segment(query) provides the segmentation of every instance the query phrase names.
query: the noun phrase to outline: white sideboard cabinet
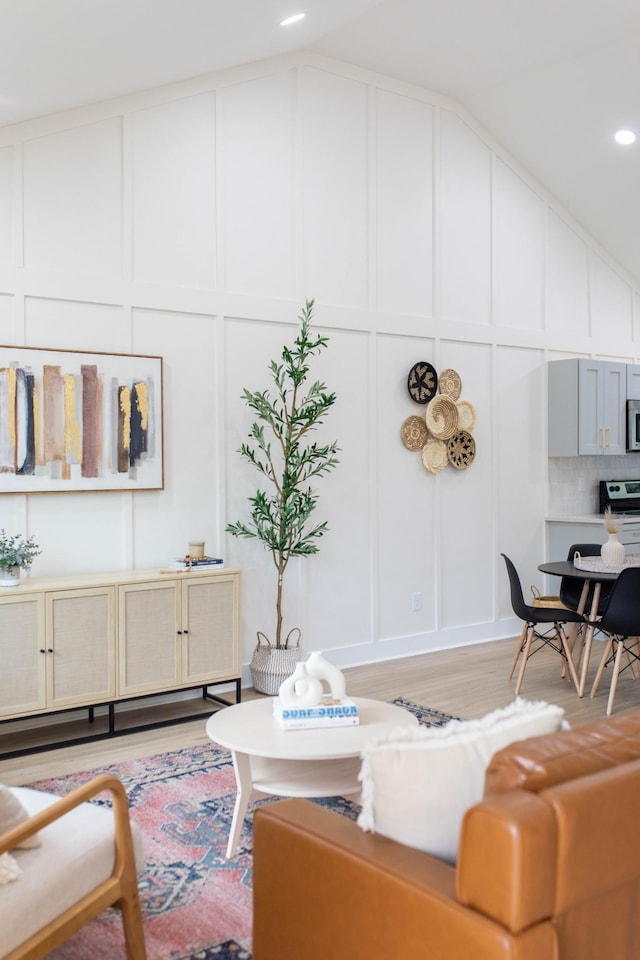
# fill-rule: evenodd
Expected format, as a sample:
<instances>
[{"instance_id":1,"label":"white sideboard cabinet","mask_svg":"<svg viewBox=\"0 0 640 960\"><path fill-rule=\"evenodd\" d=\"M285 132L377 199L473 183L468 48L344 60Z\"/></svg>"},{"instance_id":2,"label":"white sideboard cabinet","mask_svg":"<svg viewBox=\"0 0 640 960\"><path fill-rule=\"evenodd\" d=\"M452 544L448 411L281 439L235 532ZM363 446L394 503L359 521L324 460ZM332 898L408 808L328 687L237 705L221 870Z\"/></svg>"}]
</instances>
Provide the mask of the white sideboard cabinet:
<instances>
[{"instance_id":1,"label":"white sideboard cabinet","mask_svg":"<svg viewBox=\"0 0 640 960\"><path fill-rule=\"evenodd\" d=\"M566 360L550 361L548 367L548 456L605 455L617 455L626 453L626 428L625 413L627 393L627 364L617 362L571 358Z\"/></svg>"},{"instance_id":2,"label":"white sideboard cabinet","mask_svg":"<svg viewBox=\"0 0 640 960\"><path fill-rule=\"evenodd\" d=\"M237 641L238 619L236 609L238 590L235 576L192 574L179 580L166 578L161 582L130 583L119 586L119 645L118 658L119 672L118 693L124 697L236 677L240 674L240 653Z\"/></svg>"},{"instance_id":3,"label":"white sideboard cabinet","mask_svg":"<svg viewBox=\"0 0 640 960\"><path fill-rule=\"evenodd\" d=\"M115 696L115 590L107 586L85 589L26 593L19 596L0 596L0 654L3 668L0 672L0 717L14 717L75 707L107 700Z\"/></svg>"},{"instance_id":4,"label":"white sideboard cabinet","mask_svg":"<svg viewBox=\"0 0 640 960\"><path fill-rule=\"evenodd\" d=\"M95 706L108 706L108 735L115 733L115 705L121 701L202 687L203 696L208 696L207 687L234 681L236 702L240 699L241 661L241 571L223 570L160 573L159 569L50 578L24 578L17 587L0 590L0 722L87 707L91 721ZM0 755L5 755L1 741L3 729L0 725ZM208 697L224 705L227 701L219 697Z\"/></svg>"},{"instance_id":5,"label":"white sideboard cabinet","mask_svg":"<svg viewBox=\"0 0 640 960\"><path fill-rule=\"evenodd\" d=\"M44 618L44 594L4 597L0 607L0 701L0 717L17 716L46 709L46 656Z\"/></svg>"}]
</instances>

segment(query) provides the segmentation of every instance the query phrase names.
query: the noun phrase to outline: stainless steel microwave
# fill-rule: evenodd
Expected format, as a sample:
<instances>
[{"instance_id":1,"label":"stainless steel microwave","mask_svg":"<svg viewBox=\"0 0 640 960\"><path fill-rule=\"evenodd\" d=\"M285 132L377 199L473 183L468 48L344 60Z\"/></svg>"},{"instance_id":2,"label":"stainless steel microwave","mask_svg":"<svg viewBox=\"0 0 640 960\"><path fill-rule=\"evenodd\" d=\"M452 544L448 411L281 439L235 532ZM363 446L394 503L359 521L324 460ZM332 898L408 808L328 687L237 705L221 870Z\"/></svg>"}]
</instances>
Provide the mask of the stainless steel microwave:
<instances>
[{"instance_id":1,"label":"stainless steel microwave","mask_svg":"<svg viewBox=\"0 0 640 960\"><path fill-rule=\"evenodd\" d=\"M626 447L627 451L640 451L640 400L627 400L627 442Z\"/></svg>"}]
</instances>

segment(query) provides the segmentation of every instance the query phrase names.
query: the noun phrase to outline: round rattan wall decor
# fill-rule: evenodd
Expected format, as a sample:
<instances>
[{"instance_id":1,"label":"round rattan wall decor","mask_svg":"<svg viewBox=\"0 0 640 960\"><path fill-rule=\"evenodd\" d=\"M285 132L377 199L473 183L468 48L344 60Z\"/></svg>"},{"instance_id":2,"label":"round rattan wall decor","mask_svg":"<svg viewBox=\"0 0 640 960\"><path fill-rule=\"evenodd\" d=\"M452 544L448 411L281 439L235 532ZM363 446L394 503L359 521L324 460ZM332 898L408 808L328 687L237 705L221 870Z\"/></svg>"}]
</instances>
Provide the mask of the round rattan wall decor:
<instances>
[{"instance_id":1,"label":"round rattan wall decor","mask_svg":"<svg viewBox=\"0 0 640 960\"><path fill-rule=\"evenodd\" d=\"M426 408L419 414L406 417L400 431L402 442L405 448L411 451L419 452L424 469L432 474L437 474L449 466L459 471L467 469L474 460L476 453L476 443L471 434L476 422L476 410L471 402L460 399L462 384L460 373L448 367L439 374L429 361L421 361L414 364L408 375L407 386L411 398Z\"/></svg>"},{"instance_id":2,"label":"round rattan wall decor","mask_svg":"<svg viewBox=\"0 0 640 960\"><path fill-rule=\"evenodd\" d=\"M426 404L434 397L437 391L438 383L438 378L437 373L432 364L426 361L421 361L413 365L409 373L407 382L409 394L414 401L421 404Z\"/></svg>"},{"instance_id":3,"label":"round rattan wall decor","mask_svg":"<svg viewBox=\"0 0 640 960\"><path fill-rule=\"evenodd\" d=\"M458 428L458 410L455 402L448 396L440 394L431 401L427 407L425 418L426 425L432 436L438 439L446 440L452 437Z\"/></svg>"},{"instance_id":4,"label":"round rattan wall decor","mask_svg":"<svg viewBox=\"0 0 640 960\"><path fill-rule=\"evenodd\" d=\"M476 412L474 406L468 401L464 400L457 403L458 415L458 422L459 428L471 432L475 426L476 418Z\"/></svg>"},{"instance_id":5,"label":"round rattan wall decor","mask_svg":"<svg viewBox=\"0 0 640 960\"><path fill-rule=\"evenodd\" d=\"M474 438L465 430L460 430L451 437L447 443L447 450L448 462L455 468L459 470L467 469L473 461L476 451Z\"/></svg>"},{"instance_id":6,"label":"round rattan wall decor","mask_svg":"<svg viewBox=\"0 0 640 960\"><path fill-rule=\"evenodd\" d=\"M401 436L404 446L408 449L414 451L421 450L428 438L428 431L424 420L421 416L413 415L406 418L401 429Z\"/></svg>"},{"instance_id":7,"label":"round rattan wall decor","mask_svg":"<svg viewBox=\"0 0 640 960\"><path fill-rule=\"evenodd\" d=\"M422 459L423 465L428 472L433 473L438 473L446 467L448 462L448 456L447 445L444 441L433 438L429 438L422 449Z\"/></svg>"},{"instance_id":8,"label":"round rattan wall decor","mask_svg":"<svg viewBox=\"0 0 640 960\"><path fill-rule=\"evenodd\" d=\"M442 372L439 376L438 384L440 393L449 396L452 400L457 401L460 397L462 385L460 376L455 370L448 368Z\"/></svg>"}]
</instances>

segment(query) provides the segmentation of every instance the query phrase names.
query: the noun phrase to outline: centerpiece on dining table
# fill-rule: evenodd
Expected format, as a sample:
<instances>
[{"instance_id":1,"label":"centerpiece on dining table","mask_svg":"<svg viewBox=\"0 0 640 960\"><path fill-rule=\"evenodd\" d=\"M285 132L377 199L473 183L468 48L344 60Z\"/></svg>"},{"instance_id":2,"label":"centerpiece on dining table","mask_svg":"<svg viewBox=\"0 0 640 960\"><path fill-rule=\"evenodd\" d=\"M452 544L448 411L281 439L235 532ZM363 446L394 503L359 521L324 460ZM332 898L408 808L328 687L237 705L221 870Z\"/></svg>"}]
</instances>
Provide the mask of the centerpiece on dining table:
<instances>
[{"instance_id":1,"label":"centerpiece on dining table","mask_svg":"<svg viewBox=\"0 0 640 960\"><path fill-rule=\"evenodd\" d=\"M623 543L621 543L618 536L626 520L625 514L614 514L609 505L603 513L605 529L608 535L608 539L601 547L600 556L583 557L577 552L574 557L573 563L576 568L598 573L611 574L618 574L625 568L629 566L640 566L640 557L628 556Z\"/></svg>"},{"instance_id":2,"label":"centerpiece on dining table","mask_svg":"<svg viewBox=\"0 0 640 960\"><path fill-rule=\"evenodd\" d=\"M609 504L604 511L604 527L608 535L608 540L601 546L601 557L604 564L609 567L619 567L625 565L626 557L625 547L617 537L624 524L625 520L624 515L614 514Z\"/></svg>"}]
</instances>

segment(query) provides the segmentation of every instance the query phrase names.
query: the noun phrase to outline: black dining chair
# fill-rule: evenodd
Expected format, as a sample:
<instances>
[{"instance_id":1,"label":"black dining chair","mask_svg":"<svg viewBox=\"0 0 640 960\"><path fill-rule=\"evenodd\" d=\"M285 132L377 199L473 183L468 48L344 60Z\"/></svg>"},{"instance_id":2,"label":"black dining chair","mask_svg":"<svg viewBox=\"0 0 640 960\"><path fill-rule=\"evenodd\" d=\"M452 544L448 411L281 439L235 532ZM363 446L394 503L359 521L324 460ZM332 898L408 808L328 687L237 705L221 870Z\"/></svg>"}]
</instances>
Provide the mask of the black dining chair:
<instances>
[{"instance_id":1,"label":"black dining chair","mask_svg":"<svg viewBox=\"0 0 640 960\"><path fill-rule=\"evenodd\" d=\"M610 596L606 609L598 622L598 628L609 636L595 677L590 696L594 698L606 666L613 662L613 669L606 713L611 715L620 673L630 667L633 673L634 665L640 663L640 567L628 567L623 570L612 584ZM622 667L623 654L627 655L627 663Z\"/></svg>"},{"instance_id":2,"label":"black dining chair","mask_svg":"<svg viewBox=\"0 0 640 960\"><path fill-rule=\"evenodd\" d=\"M532 606L525 603L520 578L515 566L509 557L502 553L506 565L510 586L511 603L514 614L524 622L521 643L522 659L515 690L517 696L520 692L528 659L545 646L549 646L561 656L575 686L579 690L579 682L564 626L565 622L584 624L588 622L583 615L563 607L553 608ZM537 646L532 649L534 640L539 641Z\"/></svg>"}]
</instances>

